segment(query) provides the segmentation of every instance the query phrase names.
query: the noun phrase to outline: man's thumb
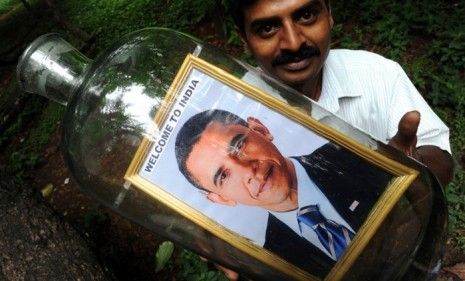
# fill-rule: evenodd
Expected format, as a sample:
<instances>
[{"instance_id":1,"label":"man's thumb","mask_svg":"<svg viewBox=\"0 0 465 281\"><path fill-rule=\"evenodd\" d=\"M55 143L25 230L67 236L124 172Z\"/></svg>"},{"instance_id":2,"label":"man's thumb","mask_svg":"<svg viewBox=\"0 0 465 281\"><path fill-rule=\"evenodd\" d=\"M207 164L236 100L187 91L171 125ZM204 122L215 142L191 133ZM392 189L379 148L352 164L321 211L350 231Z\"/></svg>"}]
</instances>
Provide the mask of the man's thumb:
<instances>
[{"instance_id":1,"label":"man's thumb","mask_svg":"<svg viewBox=\"0 0 465 281\"><path fill-rule=\"evenodd\" d=\"M421 117L420 113L417 111L411 111L404 114L404 115L399 122L398 127L398 131L395 137L399 143L406 145L410 145L416 140L416 136Z\"/></svg>"}]
</instances>

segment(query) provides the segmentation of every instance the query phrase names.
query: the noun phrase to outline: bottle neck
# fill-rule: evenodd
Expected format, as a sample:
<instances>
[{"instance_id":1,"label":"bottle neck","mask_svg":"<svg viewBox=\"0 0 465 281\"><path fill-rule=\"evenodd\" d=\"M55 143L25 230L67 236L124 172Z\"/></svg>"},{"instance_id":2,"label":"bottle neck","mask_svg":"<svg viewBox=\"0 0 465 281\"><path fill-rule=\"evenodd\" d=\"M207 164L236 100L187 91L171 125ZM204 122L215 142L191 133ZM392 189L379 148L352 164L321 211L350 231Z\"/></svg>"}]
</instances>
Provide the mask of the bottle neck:
<instances>
[{"instance_id":1,"label":"bottle neck","mask_svg":"<svg viewBox=\"0 0 465 281\"><path fill-rule=\"evenodd\" d=\"M39 94L66 106L75 88L81 84L84 73L92 61L64 40L57 34L46 34L33 41L25 51L19 60L17 68L17 74L20 89L26 92Z\"/></svg>"}]
</instances>

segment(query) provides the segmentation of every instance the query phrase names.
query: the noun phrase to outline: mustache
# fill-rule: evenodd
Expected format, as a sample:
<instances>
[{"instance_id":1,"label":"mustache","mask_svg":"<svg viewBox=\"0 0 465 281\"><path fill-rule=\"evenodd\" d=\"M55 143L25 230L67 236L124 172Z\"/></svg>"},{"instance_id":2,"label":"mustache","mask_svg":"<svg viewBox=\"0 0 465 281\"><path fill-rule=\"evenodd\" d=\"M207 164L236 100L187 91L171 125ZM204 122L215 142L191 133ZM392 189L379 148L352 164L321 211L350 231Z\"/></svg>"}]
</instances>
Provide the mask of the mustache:
<instances>
[{"instance_id":1,"label":"mustache","mask_svg":"<svg viewBox=\"0 0 465 281\"><path fill-rule=\"evenodd\" d=\"M307 45L303 45L295 52L287 50L283 50L280 54L273 59L271 63L273 67L284 64L295 62L315 56L319 56L321 54L320 50L316 47Z\"/></svg>"}]
</instances>

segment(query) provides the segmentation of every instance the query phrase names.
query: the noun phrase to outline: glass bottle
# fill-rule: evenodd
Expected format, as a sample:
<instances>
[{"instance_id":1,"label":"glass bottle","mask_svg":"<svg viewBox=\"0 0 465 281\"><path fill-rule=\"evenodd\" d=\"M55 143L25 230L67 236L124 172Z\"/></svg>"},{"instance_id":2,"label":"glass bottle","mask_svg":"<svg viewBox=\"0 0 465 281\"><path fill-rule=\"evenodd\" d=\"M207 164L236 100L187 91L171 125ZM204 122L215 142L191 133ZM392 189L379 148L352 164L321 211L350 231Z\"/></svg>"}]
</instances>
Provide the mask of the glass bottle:
<instances>
[{"instance_id":1,"label":"glass bottle","mask_svg":"<svg viewBox=\"0 0 465 281\"><path fill-rule=\"evenodd\" d=\"M233 246L174 210L165 203L158 201L125 180L125 174L142 141L153 137L161 130L153 121L158 111L163 110L165 96L187 54L191 54L239 78L247 76L252 80L267 81L256 86L267 92L272 91L290 104L306 112L316 110L324 113L321 122L344 133L359 142L403 164L418 170L420 174L398 201L366 247L343 276L344 280L425 280L436 274L445 242L447 211L441 186L427 168L358 130L321 108L309 99L242 62L229 56L217 49L189 36L169 29L159 28L147 28L132 33L120 39L93 61L82 54L56 34L43 35L34 41L25 51L18 64L18 79L21 90L42 95L66 106L64 120L62 144L67 164L80 187L108 207L154 232L180 244L215 262L238 271L242 274L255 280L277 280L306 279L298 275L292 275ZM410 231L415 237L407 237Z\"/></svg>"}]
</instances>

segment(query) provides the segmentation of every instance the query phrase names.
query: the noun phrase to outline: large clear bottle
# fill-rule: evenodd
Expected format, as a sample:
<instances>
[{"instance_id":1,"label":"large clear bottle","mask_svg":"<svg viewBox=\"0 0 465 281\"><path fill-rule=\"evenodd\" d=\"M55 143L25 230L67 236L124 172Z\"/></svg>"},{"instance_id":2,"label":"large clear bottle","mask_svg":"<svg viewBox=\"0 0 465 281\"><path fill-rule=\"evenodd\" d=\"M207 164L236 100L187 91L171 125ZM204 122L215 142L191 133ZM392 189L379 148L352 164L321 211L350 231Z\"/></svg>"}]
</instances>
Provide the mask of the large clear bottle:
<instances>
[{"instance_id":1,"label":"large clear bottle","mask_svg":"<svg viewBox=\"0 0 465 281\"><path fill-rule=\"evenodd\" d=\"M42 95L66 106L63 130L62 147L69 168L82 189L118 213L167 238L208 258L255 280L279 280L306 279L305 275L292 274L264 260L260 260L226 242L175 211L169 206L157 200L125 181L124 176L141 142L160 130L153 121L156 114L164 105L163 100L186 56L191 54L218 67L239 78L247 74L254 79L267 81L267 86L271 88L290 104L308 112L312 109L324 110L310 100L217 49L184 34L161 28L148 28L130 34L122 38L92 61L80 53L56 34L43 35L34 41L25 51L18 64L18 77L20 86L24 91ZM399 200L363 251L348 270L333 279L356 280L426 280L435 276L441 263L441 257L445 241L447 211L441 186L426 168L328 113L322 122L342 132L359 142L379 151L398 162L418 170L420 174Z\"/></svg>"}]
</instances>

